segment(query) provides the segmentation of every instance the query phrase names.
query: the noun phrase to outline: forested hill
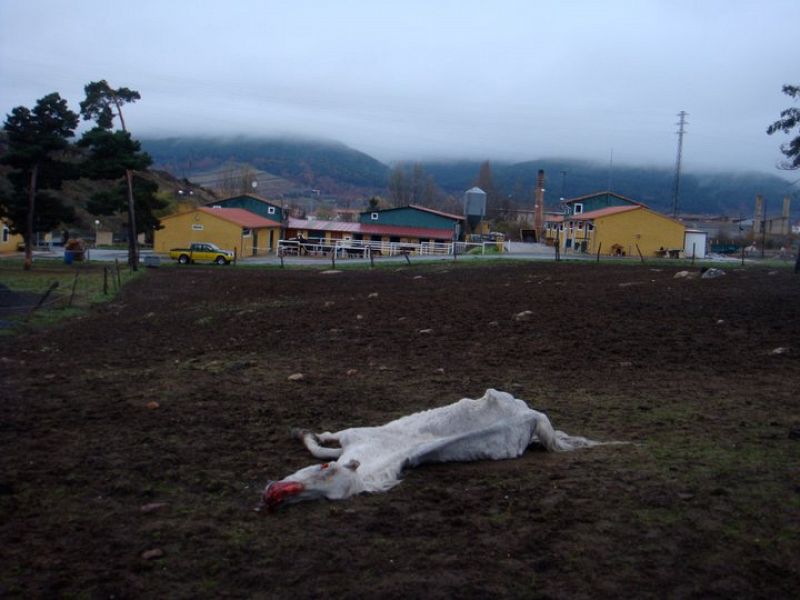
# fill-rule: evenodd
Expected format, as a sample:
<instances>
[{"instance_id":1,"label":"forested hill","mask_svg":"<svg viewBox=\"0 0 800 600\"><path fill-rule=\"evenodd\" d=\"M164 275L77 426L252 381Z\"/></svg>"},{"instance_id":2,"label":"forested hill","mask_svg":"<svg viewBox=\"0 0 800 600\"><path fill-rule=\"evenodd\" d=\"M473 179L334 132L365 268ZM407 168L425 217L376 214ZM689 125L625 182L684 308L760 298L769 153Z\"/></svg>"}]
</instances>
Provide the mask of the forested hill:
<instances>
[{"instance_id":1,"label":"forested hill","mask_svg":"<svg viewBox=\"0 0 800 600\"><path fill-rule=\"evenodd\" d=\"M154 158L156 167L168 171L181 178L217 170L231 164L247 165L282 179L288 188L302 189L317 188L329 197L367 198L374 194L391 197L388 185L392 169L371 156L340 143L287 138L209 137L183 137L163 139L142 139L143 148ZM519 206L530 205L538 169L545 170L546 204L554 208L562 195L569 198L607 189L644 203L656 210L671 212L675 172L670 167L612 166L574 160L543 159L516 163L490 163L496 192ZM766 173L720 172L696 172L686 169L681 178L680 211L686 213L720 214L752 216L755 195L760 194L766 197L770 214L778 212L784 196L794 190L783 177ZM477 161L431 161L422 163L424 173L432 178L438 188L457 199L469 188L476 184L481 163ZM410 174L413 162L404 162L399 165ZM800 201L795 201L792 213L800 215Z\"/></svg>"},{"instance_id":2,"label":"forested hill","mask_svg":"<svg viewBox=\"0 0 800 600\"><path fill-rule=\"evenodd\" d=\"M612 166L569 160L538 160L513 164L491 163L493 180L498 193L508 195L515 199L530 198L535 185L538 169L545 170L545 199L548 207L556 204L561 196L569 198L609 189L643 203L658 211L671 212L674 184L674 171L668 168L648 167ZM761 193L767 200L770 214L779 212L783 197L798 188L790 186L787 180L777 175L758 173L718 172L683 172L680 178L680 212L752 217L755 196ZM481 163L474 161L424 163L425 172L432 176L440 187L449 192L456 193L475 184ZM800 201L794 201L793 214L800 214Z\"/></svg>"},{"instance_id":3,"label":"forested hill","mask_svg":"<svg viewBox=\"0 0 800 600\"><path fill-rule=\"evenodd\" d=\"M387 166L363 153L336 142L307 141L287 138L262 139L243 137L225 138L182 137L163 139L142 139L142 146L153 158L156 165L181 177L217 169L229 163L248 164L255 168L292 181L301 186L317 186L321 182L329 181L347 185L381 189L385 187L389 170Z\"/></svg>"}]
</instances>

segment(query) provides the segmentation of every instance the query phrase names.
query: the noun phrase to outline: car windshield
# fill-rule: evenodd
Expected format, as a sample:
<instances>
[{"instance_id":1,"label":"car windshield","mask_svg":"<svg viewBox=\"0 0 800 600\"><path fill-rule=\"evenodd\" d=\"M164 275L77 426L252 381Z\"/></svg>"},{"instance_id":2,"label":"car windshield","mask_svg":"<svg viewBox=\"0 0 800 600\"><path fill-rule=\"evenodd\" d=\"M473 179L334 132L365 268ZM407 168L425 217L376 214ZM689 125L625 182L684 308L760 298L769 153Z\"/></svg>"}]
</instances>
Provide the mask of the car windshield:
<instances>
[{"instance_id":1,"label":"car windshield","mask_svg":"<svg viewBox=\"0 0 800 600\"><path fill-rule=\"evenodd\" d=\"M207 243L206 245L208 250L213 251L219 251L220 249L218 246L212 243Z\"/></svg>"}]
</instances>

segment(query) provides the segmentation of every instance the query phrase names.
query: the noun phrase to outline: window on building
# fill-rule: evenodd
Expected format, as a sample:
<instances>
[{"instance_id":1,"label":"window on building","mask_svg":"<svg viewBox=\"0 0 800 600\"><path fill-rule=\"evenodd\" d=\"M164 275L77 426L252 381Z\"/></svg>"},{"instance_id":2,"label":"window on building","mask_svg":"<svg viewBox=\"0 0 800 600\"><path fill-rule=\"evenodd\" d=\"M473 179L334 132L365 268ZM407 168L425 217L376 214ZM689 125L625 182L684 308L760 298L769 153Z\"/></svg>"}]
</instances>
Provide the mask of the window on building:
<instances>
[{"instance_id":1,"label":"window on building","mask_svg":"<svg viewBox=\"0 0 800 600\"><path fill-rule=\"evenodd\" d=\"M192 230L196 231L200 231L204 230L204 225L194 223L196 224L192 224Z\"/></svg>"},{"instance_id":2,"label":"window on building","mask_svg":"<svg viewBox=\"0 0 800 600\"><path fill-rule=\"evenodd\" d=\"M242 231L242 237L250 237L252 233L251 229L247 228L243 228Z\"/></svg>"},{"instance_id":3,"label":"window on building","mask_svg":"<svg viewBox=\"0 0 800 600\"><path fill-rule=\"evenodd\" d=\"M373 220L377 221L379 218L379 213L377 212L372 212L371 215L371 220Z\"/></svg>"},{"instance_id":4,"label":"window on building","mask_svg":"<svg viewBox=\"0 0 800 600\"><path fill-rule=\"evenodd\" d=\"M7 226L3 226L2 231L2 242L8 242L10 233L9 229Z\"/></svg>"},{"instance_id":5,"label":"window on building","mask_svg":"<svg viewBox=\"0 0 800 600\"><path fill-rule=\"evenodd\" d=\"M267 210L268 214L272 215L273 214L276 212L275 207L270 206Z\"/></svg>"},{"instance_id":6,"label":"window on building","mask_svg":"<svg viewBox=\"0 0 800 600\"><path fill-rule=\"evenodd\" d=\"M581 203L576 203L574 206L574 214L579 214L583 213L583 204Z\"/></svg>"},{"instance_id":7,"label":"window on building","mask_svg":"<svg viewBox=\"0 0 800 600\"><path fill-rule=\"evenodd\" d=\"M581 231L583 230L584 226L583 222L580 222L579 220L577 227L578 230Z\"/></svg>"},{"instance_id":8,"label":"window on building","mask_svg":"<svg viewBox=\"0 0 800 600\"><path fill-rule=\"evenodd\" d=\"M592 223L588 223L587 226L587 231L593 231L594 229L594 225Z\"/></svg>"}]
</instances>

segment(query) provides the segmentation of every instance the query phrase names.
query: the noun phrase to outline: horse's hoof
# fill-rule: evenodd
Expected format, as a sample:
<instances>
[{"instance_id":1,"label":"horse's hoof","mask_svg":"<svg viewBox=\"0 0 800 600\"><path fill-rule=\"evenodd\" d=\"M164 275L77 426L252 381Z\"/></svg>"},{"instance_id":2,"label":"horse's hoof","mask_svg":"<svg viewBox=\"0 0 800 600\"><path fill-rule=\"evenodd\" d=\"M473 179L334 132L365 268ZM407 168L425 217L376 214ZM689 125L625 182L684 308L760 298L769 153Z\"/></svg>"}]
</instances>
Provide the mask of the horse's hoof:
<instances>
[{"instance_id":1,"label":"horse's hoof","mask_svg":"<svg viewBox=\"0 0 800 600\"><path fill-rule=\"evenodd\" d=\"M304 429L300 428L291 428L291 436L293 439L302 440L306 435L310 433L309 430Z\"/></svg>"}]
</instances>

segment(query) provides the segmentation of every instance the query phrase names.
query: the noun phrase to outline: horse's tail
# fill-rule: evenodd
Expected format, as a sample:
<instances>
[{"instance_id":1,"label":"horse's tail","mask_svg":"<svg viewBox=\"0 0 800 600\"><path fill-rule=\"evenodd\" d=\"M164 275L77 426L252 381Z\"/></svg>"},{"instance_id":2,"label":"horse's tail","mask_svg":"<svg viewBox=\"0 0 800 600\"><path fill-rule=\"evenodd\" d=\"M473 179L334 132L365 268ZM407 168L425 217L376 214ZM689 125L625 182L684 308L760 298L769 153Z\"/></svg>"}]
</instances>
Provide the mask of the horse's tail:
<instances>
[{"instance_id":1,"label":"horse's tail","mask_svg":"<svg viewBox=\"0 0 800 600\"><path fill-rule=\"evenodd\" d=\"M580 436L571 436L562 431L554 429L549 419L546 415L540 413L536 420L536 425L534 431L534 441L537 441L544 446L550 452L567 451L599 445L601 442L594 441Z\"/></svg>"}]
</instances>

